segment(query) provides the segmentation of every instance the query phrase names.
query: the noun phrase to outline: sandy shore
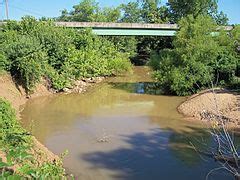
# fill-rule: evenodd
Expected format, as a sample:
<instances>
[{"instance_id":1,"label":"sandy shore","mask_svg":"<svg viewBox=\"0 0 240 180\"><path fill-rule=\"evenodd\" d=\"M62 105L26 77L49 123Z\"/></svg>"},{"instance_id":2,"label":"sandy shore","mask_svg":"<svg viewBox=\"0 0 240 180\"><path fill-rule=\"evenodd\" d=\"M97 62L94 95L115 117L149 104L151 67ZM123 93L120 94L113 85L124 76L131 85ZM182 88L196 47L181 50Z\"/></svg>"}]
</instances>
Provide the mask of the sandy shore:
<instances>
[{"instance_id":1,"label":"sandy shore","mask_svg":"<svg viewBox=\"0 0 240 180\"><path fill-rule=\"evenodd\" d=\"M184 102L178 107L178 111L186 117L189 118L196 120L200 120L204 121L209 120L222 120L234 126L234 127L238 127L240 124L240 120L239 101L240 95L236 93L224 90L215 90L214 92L211 90L207 90L191 96Z\"/></svg>"}]
</instances>

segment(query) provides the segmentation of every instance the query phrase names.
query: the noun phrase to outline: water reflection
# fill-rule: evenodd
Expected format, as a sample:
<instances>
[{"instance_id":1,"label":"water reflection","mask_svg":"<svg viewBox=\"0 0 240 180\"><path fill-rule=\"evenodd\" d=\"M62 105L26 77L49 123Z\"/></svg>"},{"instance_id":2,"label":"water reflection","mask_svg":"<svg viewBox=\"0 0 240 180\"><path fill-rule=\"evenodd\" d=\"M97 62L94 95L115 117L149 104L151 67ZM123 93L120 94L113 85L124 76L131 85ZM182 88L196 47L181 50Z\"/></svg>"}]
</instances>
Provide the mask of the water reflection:
<instances>
[{"instance_id":1,"label":"water reflection","mask_svg":"<svg viewBox=\"0 0 240 180\"><path fill-rule=\"evenodd\" d=\"M152 82L136 82L138 83L130 82L122 82L118 83L114 82L115 83L109 83L113 88L120 89L124 90L130 93L144 94L157 95L162 95L163 93L159 84L160 83Z\"/></svg>"},{"instance_id":2,"label":"water reflection","mask_svg":"<svg viewBox=\"0 0 240 180\"><path fill-rule=\"evenodd\" d=\"M218 164L209 159L208 162L202 160L189 144L191 142L201 149L211 144L211 138L204 128L202 124L183 120L176 110L177 105L186 98L182 97L166 96L159 95L158 84L152 81L150 77L149 70L143 67L137 67L132 75L113 78L104 83L98 85L84 94L79 94L61 95L36 99L27 103L22 113L23 125L30 128L30 125L33 120L34 125L31 129L34 135L50 149L54 152L59 154L68 149L70 153L65 160L64 164L68 171L73 173L78 179L171 179L205 179L206 174ZM232 179L223 173L215 174L209 178L226 179ZM106 135L110 139L106 142L98 142L99 138L104 138ZM203 143L198 143L200 139Z\"/></svg>"}]
</instances>

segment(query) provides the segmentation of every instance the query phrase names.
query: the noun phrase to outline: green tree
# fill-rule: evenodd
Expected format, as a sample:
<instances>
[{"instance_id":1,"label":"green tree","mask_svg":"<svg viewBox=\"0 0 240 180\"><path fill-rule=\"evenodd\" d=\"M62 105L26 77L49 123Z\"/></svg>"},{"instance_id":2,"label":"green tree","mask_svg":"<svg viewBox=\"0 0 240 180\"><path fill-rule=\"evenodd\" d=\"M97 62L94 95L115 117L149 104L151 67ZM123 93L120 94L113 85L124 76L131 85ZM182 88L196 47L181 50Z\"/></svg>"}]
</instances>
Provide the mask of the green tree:
<instances>
[{"instance_id":1,"label":"green tree","mask_svg":"<svg viewBox=\"0 0 240 180\"><path fill-rule=\"evenodd\" d=\"M228 19L227 19L226 15L222 12L218 13L218 9L217 0L193 0L195 1L189 0L169 0L167 4L169 7L169 9L171 16L172 21L175 22L179 21L180 19L189 15L191 15L195 18L200 15L209 15L219 24L223 24L223 25L227 24Z\"/></svg>"},{"instance_id":2,"label":"green tree","mask_svg":"<svg viewBox=\"0 0 240 180\"><path fill-rule=\"evenodd\" d=\"M0 54L0 74L1 72L1 71L8 70L9 70L10 62L7 58L5 54L2 52Z\"/></svg>"},{"instance_id":3,"label":"green tree","mask_svg":"<svg viewBox=\"0 0 240 180\"><path fill-rule=\"evenodd\" d=\"M120 21L123 22L131 23L135 23L142 22L141 14L141 10L139 6L138 2L130 2L126 4L121 4L120 6L123 13L123 14Z\"/></svg>"},{"instance_id":4,"label":"green tree","mask_svg":"<svg viewBox=\"0 0 240 180\"><path fill-rule=\"evenodd\" d=\"M230 85L236 75L239 58L238 58L234 44L235 39L224 31L220 31L219 34L214 36L212 33L216 30L216 22L209 16L200 15L195 18L191 15L179 20L180 30L177 34L176 38L173 43L175 49L171 50L164 50L159 52L159 55L153 54L150 64L156 71L155 76L167 91L179 95L185 95L190 94L202 89L211 87L211 84Z\"/></svg>"},{"instance_id":5,"label":"green tree","mask_svg":"<svg viewBox=\"0 0 240 180\"><path fill-rule=\"evenodd\" d=\"M63 21L66 17L71 21L88 22L95 21L98 17L100 9L98 3L97 3L93 0L83 0L78 4L73 6L73 10L68 13L66 12L68 11L64 10L62 12ZM61 17L60 18L62 21Z\"/></svg>"},{"instance_id":6,"label":"green tree","mask_svg":"<svg viewBox=\"0 0 240 180\"><path fill-rule=\"evenodd\" d=\"M71 17L70 19L69 14L67 10L68 9L65 9L61 11L61 16L57 18L58 20L65 21L71 21Z\"/></svg>"},{"instance_id":7,"label":"green tree","mask_svg":"<svg viewBox=\"0 0 240 180\"><path fill-rule=\"evenodd\" d=\"M161 1L159 0L139 0L139 3L141 3L141 16L143 20L143 22L148 23L160 23L167 22L168 20L168 10L166 6L161 6Z\"/></svg>"},{"instance_id":8,"label":"green tree","mask_svg":"<svg viewBox=\"0 0 240 180\"><path fill-rule=\"evenodd\" d=\"M199 15L206 15L210 13L216 12L217 8L217 0L197 0L193 1L189 0L169 0L167 4L169 7L171 13L175 21L182 19L180 18L185 17L188 15L193 15L194 19L195 18Z\"/></svg>"},{"instance_id":9,"label":"green tree","mask_svg":"<svg viewBox=\"0 0 240 180\"><path fill-rule=\"evenodd\" d=\"M68 21L87 22L117 22L120 18L121 14L120 9L119 7L108 7L100 8L99 4L94 0L83 0L78 4L73 6L73 10L69 12L66 9L62 10L62 12L61 16L57 18L57 20L64 21Z\"/></svg>"},{"instance_id":10,"label":"green tree","mask_svg":"<svg viewBox=\"0 0 240 180\"><path fill-rule=\"evenodd\" d=\"M121 12L119 7L113 8L115 7L104 7L101 12L102 17L98 19L98 21L105 22L118 22L121 16Z\"/></svg>"},{"instance_id":11,"label":"green tree","mask_svg":"<svg viewBox=\"0 0 240 180\"><path fill-rule=\"evenodd\" d=\"M130 56L128 57L134 57L136 55L137 49L137 44L138 42L136 37L134 36L107 36L109 37L104 37L108 40L114 43L114 44L118 50L118 51L126 53Z\"/></svg>"},{"instance_id":12,"label":"green tree","mask_svg":"<svg viewBox=\"0 0 240 180\"><path fill-rule=\"evenodd\" d=\"M132 68L128 58L131 54L130 48L128 49L121 49L119 45L115 44L104 38L95 35L88 29L83 29L79 31L62 27L57 27L50 21L38 21L33 18L28 17L19 22L8 22L0 33L0 47L1 51L0 58L0 70L10 71L13 76L19 78L28 92L32 90L41 77L44 77L50 80L52 87L57 90L61 90L66 87L71 87L72 81L83 77L106 76L116 75Z\"/></svg>"}]
</instances>

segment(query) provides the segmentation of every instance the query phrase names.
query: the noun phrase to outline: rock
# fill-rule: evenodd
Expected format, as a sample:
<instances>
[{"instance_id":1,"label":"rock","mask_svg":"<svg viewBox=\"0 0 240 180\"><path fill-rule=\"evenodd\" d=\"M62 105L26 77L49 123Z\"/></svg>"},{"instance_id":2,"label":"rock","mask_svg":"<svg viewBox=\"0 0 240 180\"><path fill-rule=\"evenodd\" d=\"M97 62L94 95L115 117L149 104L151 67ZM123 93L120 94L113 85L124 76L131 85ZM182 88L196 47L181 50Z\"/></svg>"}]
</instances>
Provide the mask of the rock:
<instances>
[{"instance_id":1,"label":"rock","mask_svg":"<svg viewBox=\"0 0 240 180\"><path fill-rule=\"evenodd\" d=\"M95 83L98 83L104 80L104 77L98 77L94 78Z\"/></svg>"},{"instance_id":2,"label":"rock","mask_svg":"<svg viewBox=\"0 0 240 180\"><path fill-rule=\"evenodd\" d=\"M65 88L64 87L63 92L67 93L71 93L72 92L71 89L67 88Z\"/></svg>"},{"instance_id":3,"label":"rock","mask_svg":"<svg viewBox=\"0 0 240 180\"><path fill-rule=\"evenodd\" d=\"M83 78L82 80L87 83L94 83L93 78Z\"/></svg>"},{"instance_id":4,"label":"rock","mask_svg":"<svg viewBox=\"0 0 240 180\"><path fill-rule=\"evenodd\" d=\"M74 81L74 83L73 88L64 88L63 91L64 92L67 94L70 93L80 93L85 92L87 87L88 87L92 84L94 83L98 83L102 81L105 78L103 77L95 77L91 78L83 78L80 80L78 80Z\"/></svg>"},{"instance_id":5,"label":"rock","mask_svg":"<svg viewBox=\"0 0 240 180\"><path fill-rule=\"evenodd\" d=\"M75 83L75 86L82 86L80 87L85 86L88 84L82 80L77 80L79 81L75 81L74 85Z\"/></svg>"}]
</instances>

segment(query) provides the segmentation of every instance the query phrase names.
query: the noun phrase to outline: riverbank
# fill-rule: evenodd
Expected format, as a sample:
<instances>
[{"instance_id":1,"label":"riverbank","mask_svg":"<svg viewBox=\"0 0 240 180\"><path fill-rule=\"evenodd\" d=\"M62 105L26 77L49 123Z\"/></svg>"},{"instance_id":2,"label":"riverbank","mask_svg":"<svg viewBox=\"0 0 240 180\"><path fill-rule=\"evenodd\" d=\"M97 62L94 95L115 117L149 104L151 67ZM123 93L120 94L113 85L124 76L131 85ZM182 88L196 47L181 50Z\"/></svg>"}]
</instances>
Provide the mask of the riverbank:
<instances>
[{"instance_id":1,"label":"riverbank","mask_svg":"<svg viewBox=\"0 0 240 180\"><path fill-rule=\"evenodd\" d=\"M188 99L178 106L178 111L186 117L186 118L194 120L208 121L215 120L222 120L230 125L234 127L239 127L240 125L240 120L239 101L239 97L240 97L238 93L232 92L225 90L218 89L213 91L211 90L207 90L191 96Z\"/></svg>"},{"instance_id":2,"label":"riverbank","mask_svg":"<svg viewBox=\"0 0 240 180\"><path fill-rule=\"evenodd\" d=\"M18 85L15 81L11 76L12 75L5 73L7 74L1 74L0 77L0 97L1 97L9 101L16 112L17 118L20 119L21 106L25 104L29 99L32 99L38 97L52 95L58 93L52 89L48 88L50 87L47 81L46 80L42 80L36 87L34 91L35 92L30 95L26 94L25 90L24 89L21 85ZM32 135L33 147L30 152L34 155L34 157L40 165L47 162L53 162L59 160L59 156L55 154L50 151L33 136ZM87 90L88 87L93 85L95 83L99 83L105 78L101 77L96 77L98 78L87 78L80 80L74 82L72 88L70 88L64 89L64 93L81 93ZM4 152L0 152L0 157L4 161L6 161L6 157Z\"/></svg>"}]
</instances>

